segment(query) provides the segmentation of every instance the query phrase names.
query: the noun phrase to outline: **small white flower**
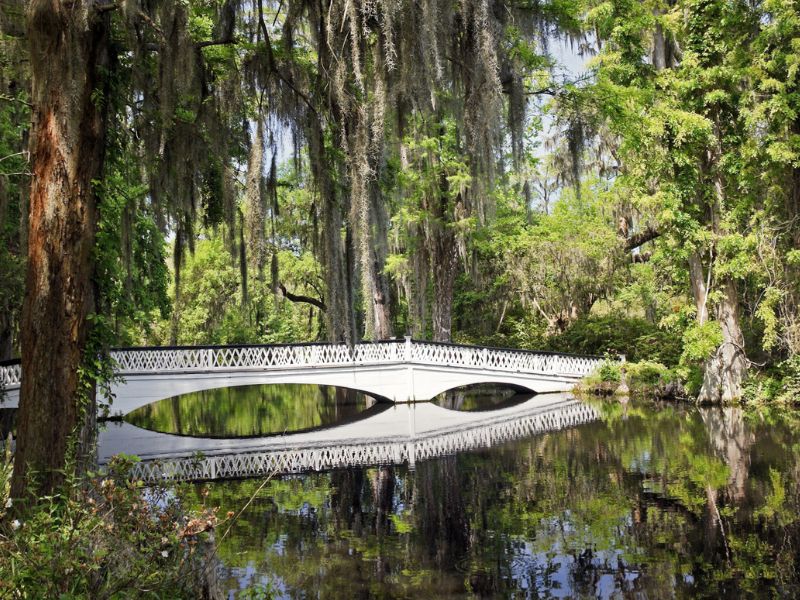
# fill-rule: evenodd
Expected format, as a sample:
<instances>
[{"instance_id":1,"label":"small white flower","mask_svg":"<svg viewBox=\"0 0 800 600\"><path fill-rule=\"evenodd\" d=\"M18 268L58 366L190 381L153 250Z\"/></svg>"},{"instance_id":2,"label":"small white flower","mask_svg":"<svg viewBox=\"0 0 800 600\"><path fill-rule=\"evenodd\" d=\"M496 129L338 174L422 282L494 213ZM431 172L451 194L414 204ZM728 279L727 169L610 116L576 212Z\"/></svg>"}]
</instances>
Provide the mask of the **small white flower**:
<instances>
[{"instance_id":1,"label":"small white flower","mask_svg":"<svg viewBox=\"0 0 800 600\"><path fill-rule=\"evenodd\" d=\"M20 528L21 524L21 523L18 519L14 519L11 524L12 530L16 530Z\"/></svg>"},{"instance_id":2,"label":"small white flower","mask_svg":"<svg viewBox=\"0 0 800 600\"><path fill-rule=\"evenodd\" d=\"M12 499L10 498L8 498L5 504L5 508L8 509L12 507L13 503Z\"/></svg>"},{"instance_id":3,"label":"small white flower","mask_svg":"<svg viewBox=\"0 0 800 600\"><path fill-rule=\"evenodd\" d=\"M163 550L161 553L162 557L167 558L169 556L169 552L167 550Z\"/></svg>"}]
</instances>

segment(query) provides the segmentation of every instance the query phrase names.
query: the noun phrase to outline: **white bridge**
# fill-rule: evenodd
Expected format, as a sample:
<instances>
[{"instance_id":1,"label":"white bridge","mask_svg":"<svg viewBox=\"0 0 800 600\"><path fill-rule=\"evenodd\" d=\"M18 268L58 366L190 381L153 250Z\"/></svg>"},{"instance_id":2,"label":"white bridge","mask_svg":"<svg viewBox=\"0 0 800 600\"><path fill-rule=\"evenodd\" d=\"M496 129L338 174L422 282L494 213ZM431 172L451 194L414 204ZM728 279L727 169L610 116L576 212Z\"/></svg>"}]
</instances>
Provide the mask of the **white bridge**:
<instances>
[{"instance_id":1,"label":"white bridge","mask_svg":"<svg viewBox=\"0 0 800 600\"><path fill-rule=\"evenodd\" d=\"M119 416L156 401L192 392L234 386L274 383L315 384L342 387L361 391L378 398L398 402L426 401L450 389L473 384L494 383L538 393L570 391L576 382L593 371L602 362L600 358L541 352L489 348L443 343L425 342L407 339L349 345L326 343L274 345L142 348L120 349L111 352L118 378L112 385L111 414ZM0 385L6 392L0 407L17 408L22 374L19 362L0 364Z\"/></svg>"},{"instance_id":2,"label":"white bridge","mask_svg":"<svg viewBox=\"0 0 800 600\"><path fill-rule=\"evenodd\" d=\"M253 438L227 439L200 438L165 434L142 429L126 423L108 422L99 434L99 464L106 464L113 455L122 452L138 456L142 461L135 464L130 475L148 482L179 480L206 480L237 478L358 466L408 463L412 469L417 461L488 447L534 435L576 426L598 420L599 414L593 407L563 394L536 395L520 404L484 412L463 412L446 409L430 403L404 404L383 407L376 413L347 424L292 434Z\"/></svg>"}]
</instances>

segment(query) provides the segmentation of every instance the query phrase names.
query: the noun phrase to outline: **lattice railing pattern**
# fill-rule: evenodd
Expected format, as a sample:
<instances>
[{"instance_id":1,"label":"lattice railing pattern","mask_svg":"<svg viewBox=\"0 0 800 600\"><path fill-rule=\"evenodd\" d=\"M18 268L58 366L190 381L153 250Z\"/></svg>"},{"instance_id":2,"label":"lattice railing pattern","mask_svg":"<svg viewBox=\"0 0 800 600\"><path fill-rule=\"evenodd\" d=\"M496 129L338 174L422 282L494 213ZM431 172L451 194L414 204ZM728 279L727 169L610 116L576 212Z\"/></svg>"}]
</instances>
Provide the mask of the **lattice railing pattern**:
<instances>
[{"instance_id":1,"label":"lattice railing pattern","mask_svg":"<svg viewBox=\"0 0 800 600\"><path fill-rule=\"evenodd\" d=\"M357 466L411 463L418 461L491 446L541 433L572 427L598 419L598 411L587 405L577 401L553 410L543 411L513 419L441 434L396 441L381 441L322 447L297 447L257 452L235 453L196 458L180 458L136 463L130 476L148 482L206 480L260 476L276 473L291 473Z\"/></svg>"},{"instance_id":2,"label":"lattice railing pattern","mask_svg":"<svg viewBox=\"0 0 800 600\"><path fill-rule=\"evenodd\" d=\"M404 357L404 348L401 342L382 342L371 344L360 344L351 348L344 344L323 344L217 347L213 348L143 349L119 350L111 353L120 372L129 374L146 372L227 370L261 368L282 368L320 366L335 366L388 363L401 361Z\"/></svg>"},{"instance_id":3,"label":"lattice railing pattern","mask_svg":"<svg viewBox=\"0 0 800 600\"><path fill-rule=\"evenodd\" d=\"M314 344L179 348L150 348L117 350L110 352L119 372L124 375L182 372L231 371L237 370L373 365L403 362L418 364L484 369L496 371L581 377L590 374L601 362L600 358L547 353L412 341L408 340L356 344L353 348L343 344ZM19 386L21 378L21 366L17 363L0 367L0 383L6 388Z\"/></svg>"},{"instance_id":4,"label":"lattice railing pattern","mask_svg":"<svg viewBox=\"0 0 800 600\"><path fill-rule=\"evenodd\" d=\"M14 386L19 386L21 382L21 366L18 362L14 364L0 366L0 390Z\"/></svg>"},{"instance_id":5,"label":"lattice railing pattern","mask_svg":"<svg viewBox=\"0 0 800 600\"><path fill-rule=\"evenodd\" d=\"M283 368L317 366L340 366L405 362L420 364L487 369L501 371L543 373L582 376L590 373L601 362L598 358L452 345L410 341L406 343L391 341L359 344L351 348L344 344L317 344L274 346L243 346L235 347L123 350L111 352L120 372L131 373L174 371L251 369L256 368Z\"/></svg>"},{"instance_id":6,"label":"lattice railing pattern","mask_svg":"<svg viewBox=\"0 0 800 600\"><path fill-rule=\"evenodd\" d=\"M413 341L411 348L411 361L420 363L485 369L503 371L538 373L547 373L582 376L587 375L593 371L602 360L598 358L514 350L474 347Z\"/></svg>"}]
</instances>

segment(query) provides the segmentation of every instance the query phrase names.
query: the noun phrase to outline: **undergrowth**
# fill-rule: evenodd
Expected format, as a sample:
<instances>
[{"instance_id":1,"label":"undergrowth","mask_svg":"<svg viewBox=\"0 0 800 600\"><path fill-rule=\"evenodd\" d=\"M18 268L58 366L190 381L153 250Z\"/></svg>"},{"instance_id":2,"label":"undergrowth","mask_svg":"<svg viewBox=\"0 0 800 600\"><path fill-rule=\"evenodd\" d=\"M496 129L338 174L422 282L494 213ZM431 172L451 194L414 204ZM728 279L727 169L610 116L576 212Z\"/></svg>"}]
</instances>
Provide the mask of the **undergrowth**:
<instances>
[{"instance_id":1,"label":"undergrowth","mask_svg":"<svg viewBox=\"0 0 800 600\"><path fill-rule=\"evenodd\" d=\"M59 598L133 598L141 596L160 598L210 598L216 596L213 578L215 567L213 533L220 522L216 509L202 506L190 511L183 500L188 490L174 487L150 486L129 477L135 458L122 455L113 459L107 473L69 482L63 493L41 498L34 507L27 510L9 500L10 454L7 450L0 469L0 598L20 599Z\"/></svg>"}]
</instances>

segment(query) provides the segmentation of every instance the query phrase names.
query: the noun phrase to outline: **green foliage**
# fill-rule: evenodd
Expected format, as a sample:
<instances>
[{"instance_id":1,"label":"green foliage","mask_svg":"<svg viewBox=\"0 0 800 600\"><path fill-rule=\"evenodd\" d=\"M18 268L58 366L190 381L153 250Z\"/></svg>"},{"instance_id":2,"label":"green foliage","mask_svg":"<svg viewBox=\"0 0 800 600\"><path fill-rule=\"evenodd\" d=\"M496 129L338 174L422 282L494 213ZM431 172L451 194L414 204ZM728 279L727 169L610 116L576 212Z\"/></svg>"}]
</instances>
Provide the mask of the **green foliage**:
<instances>
[{"instance_id":1,"label":"green foliage","mask_svg":"<svg viewBox=\"0 0 800 600\"><path fill-rule=\"evenodd\" d=\"M670 383L676 379L676 374L664 365L660 363L646 360L639 362L626 364L628 380L631 389L640 389L655 388Z\"/></svg>"},{"instance_id":2,"label":"green foliage","mask_svg":"<svg viewBox=\"0 0 800 600\"><path fill-rule=\"evenodd\" d=\"M599 355L608 354L617 355L622 354L629 360L635 362L645 360L657 361L669 365L677 364L681 350L680 339L669 331L661 329L645 320L617 315L591 316L577 321L564 332L549 339L548 344L552 349L565 352Z\"/></svg>"},{"instance_id":3,"label":"green foliage","mask_svg":"<svg viewBox=\"0 0 800 600\"><path fill-rule=\"evenodd\" d=\"M140 481L130 480L129 475L135 457L120 456L113 460L106 476L90 480L87 485L72 481L65 493L44 498L29 510L15 510L15 520L6 519L0 532L0 596L11 598L76 598L91 597L126 598L149 593L158 597L195 598L207 591L209 562L208 534L218 523L216 511L202 507L192 514L186 511L180 496L173 490L156 486L145 488ZM3 493L2 502L6 505L8 496Z\"/></svg>"},{"instance_id":4,"label":"green foliage","mask_svg":"<svg viewBox=\"0 0 800 600\"><path fill-rule=\"evenodd\" d=\"M561 330L577 318L587 316L598 301L611 295L622 278L620 243L609 214L604 208L604 195L599 186L586 185L581 195L566 191L555 205L552 214L541 215L530 225L521 229L503 249L503 259L506 264L506 276L512 283L512 289L527 309L541 314L547 321L551 331Z\"/></svg>"},{"instance_id":5,"label":"green foliage","mask_svg":"<svg viewBox=\"0 0 800 600\"><path fill-rule=\"evenodd\" d=\"M767 404L772 404L785 407L792 407L800 405L800 356L796 355L765 371L756 373L747 383L745 392L747 401L756 406Z\"/></svg>"},{"instance_id":6,"label":"green foliage","mask_svg":"<svg viewBox=\"0 0 800 600\"><path fill-rule=\"evenodd\" d=\"M316 323L309 311L309 305L291 302L273 293L270 283L253 278L249 283L247 304L243 300L239 267L231 256L220 233L209 231L208 238L197 241L194 254L187 256L181 274L180 293L176 296L174 282L170 291L175 307L175 319L172 325L163 321L155 338L165 342L173 325L177 328L176 342L184 344L272 343L309 341L317 338ZM318 281L319 266L309 251L298 255L288 249L277 253L278 279L295 292L315 296L318 292L308 284Z\"/></svg>"},{"instance_id":7,"label":"green foliage","mask_svg":"<svg viewBox=\"0 0 800 600\"><path fill-rule=\"evenodd\" d=\"M21 43L3 35L3 44L0 53L0 125L0 356L9 351L15 354L25 281L25 248L22 244L28 233L23 230L27 222L27 189L30 185L26 147L24 143L31 118L30 113L29 96L24 86L17 85L26 61L21 54Z\"/></svg>"},{"instance_id":8,"label":"green foliage","mask_svg":"<svg viewBox=\"0 0 800 600\"><path fill-rule=\"evenodd\" d=\"M629 362L621 363L615 360L605 359L595 371L581 381L580 388L585 391L605 394L614 392L623 380L623 369L625 382L631 395L650 397L673 397L681 388L671 389L669 384L679 384L680 380L678 374L661 363L645 360L638 362Z\"/></svg>"},{"instance_id":9,"label":"green foliage","mask_svg":"<svg viewBox=\"0 0 800 600\"><path fill-rule=\"evenodd\" d=\"M237 600L269 600L278 596L278 589L277 591L271 583L258 583L241 591L237 596Z\"/></svg>"},{"instance_id":10,"label":"green foliage","mask_svg":"<svg viewBox=\"0 0 800 600\"><path fill-rule=\"evenodd\" d=\"M619 362L606 360L597 368L597 375L602 383L619 383L621 379L621 366Z\"/></svg>"},{"instance_id":11,"label":"green foliage","mask_svg":"<svg viewBox=\"0 0 800 600\"><path fill-rule=\"evenodd\" d=\"M722 333L719 323L713 321L709 321L701 325L694 325L690 327L684 332L683 339L683 352L681 356L681 360L682 364L691 364L691 363L705 360L713 354L722 342Z\"/></svg>"},{"instance_id":12,"label":"green foliage","mask_svg":"<svg viewBox=\"0 0 800 600\"><path fill-rule=\"evenodd\" d=\"M755 316L763 323L764 328L762 346L765 351L769 351L773 349L778 345L779 339L779 329L780 325L777 310L782 294L781 290L776 288L770 287L765 292L762 300L755 312Z\"/></svg>"}]
</instances>

